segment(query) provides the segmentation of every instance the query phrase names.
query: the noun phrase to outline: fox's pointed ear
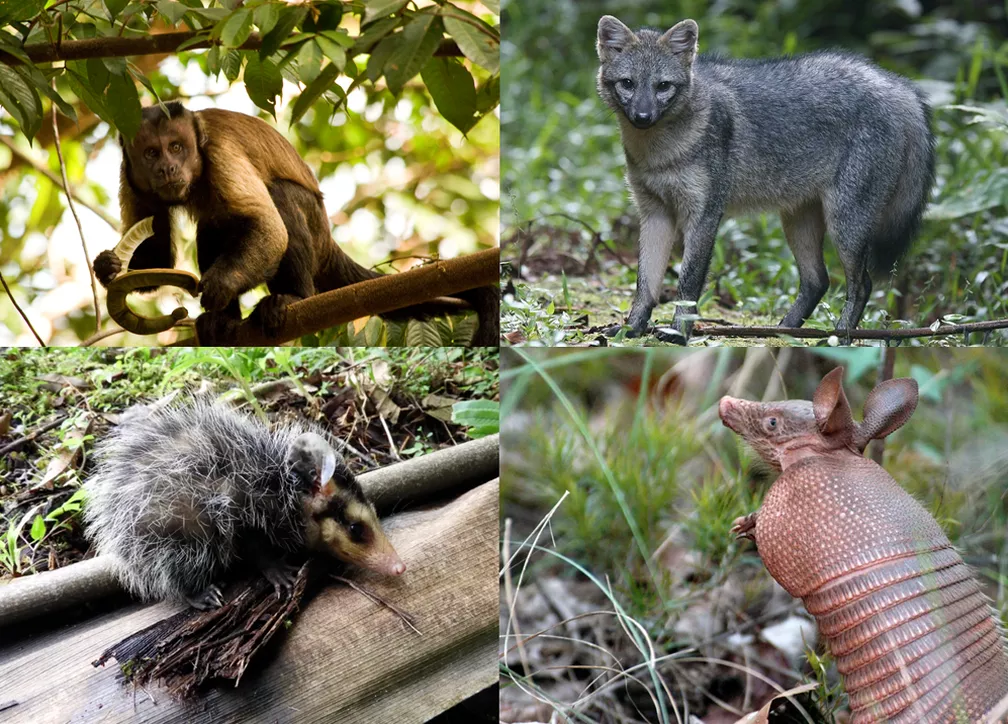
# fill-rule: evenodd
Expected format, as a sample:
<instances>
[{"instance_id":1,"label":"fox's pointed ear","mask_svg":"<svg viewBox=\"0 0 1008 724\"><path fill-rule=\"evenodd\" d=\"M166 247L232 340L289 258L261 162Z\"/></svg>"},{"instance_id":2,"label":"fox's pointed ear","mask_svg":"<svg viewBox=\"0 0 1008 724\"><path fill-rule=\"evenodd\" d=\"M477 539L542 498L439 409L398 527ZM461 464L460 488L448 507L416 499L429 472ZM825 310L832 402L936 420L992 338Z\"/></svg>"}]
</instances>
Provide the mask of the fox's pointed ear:
<instances>
[{"instance_id":1,"label":"fox's pointed ear","mask_svg":"<svg viewBox=\"0 0 1008 724\"><path fill-rule=\"evenodd\" d=\"M629 27L613 16L605 15L599 21L598 26L597 49L600 61L607 62L620 53L628 46L637 40L636 36Z\"/></svg>"},{"instance_id":2,"label":"fox's pointed ear","mask_svg":"<svg viewBox=\"0 0 1008 724\"><path fill-rule=\"evenodd\" d=\"M682 53L686 54L682 60L687 64L691 63L696 54L697 49L698 27L697 23L691 19L686 19L678 23L664 33L660 38L660 42L668 46L672 52L678 54Z\"/></svg>"}]
</instances>

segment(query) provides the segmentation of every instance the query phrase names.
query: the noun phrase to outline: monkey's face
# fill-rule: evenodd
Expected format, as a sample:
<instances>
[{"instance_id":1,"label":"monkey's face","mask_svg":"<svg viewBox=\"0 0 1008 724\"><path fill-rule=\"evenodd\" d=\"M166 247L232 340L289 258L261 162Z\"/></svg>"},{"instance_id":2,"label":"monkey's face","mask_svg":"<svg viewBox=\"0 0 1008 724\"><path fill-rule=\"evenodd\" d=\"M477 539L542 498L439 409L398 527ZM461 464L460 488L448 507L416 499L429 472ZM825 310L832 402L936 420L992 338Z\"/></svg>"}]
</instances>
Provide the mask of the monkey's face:
<instances>
[{"instance_id":1,"label":"monkey's face","mask_svg":"<svg viewBox=\"0 0 1008 724\"><path fill-rule=\"evenodd\" d=\"M162 117L144 121L132 142L123 144L130 180L139 191L156 195L164 202L170 204L183 204L187 202L193 185L202 173L202 160L197 141L197 132L191 115L184 115L178 118L170 119Z\"/></svg>"}]
</instances>

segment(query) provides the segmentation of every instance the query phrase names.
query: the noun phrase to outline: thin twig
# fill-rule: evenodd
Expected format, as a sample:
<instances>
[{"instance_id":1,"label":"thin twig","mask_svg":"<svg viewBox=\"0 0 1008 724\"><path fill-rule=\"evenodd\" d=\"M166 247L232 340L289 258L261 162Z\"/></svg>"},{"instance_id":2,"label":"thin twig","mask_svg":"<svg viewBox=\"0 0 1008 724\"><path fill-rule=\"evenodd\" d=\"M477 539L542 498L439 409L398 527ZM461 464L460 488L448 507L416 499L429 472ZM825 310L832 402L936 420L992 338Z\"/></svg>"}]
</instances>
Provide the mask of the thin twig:
<instances>
[{"instance_id":1,"label":"thin twig","mask_svg":"<svg viewBox=\"0 0 1008 724\"><path fill-rule=\"evenodd\" d=\"M423 635L412 622L412 617L405 613L389 602L366 590L351 580L341 576L336 575L332 575L332 578L346 584L366 597L375 603L385 606L398 616L411 628L419 635Z\"/></svg>"},{"instance_id":2,"label":"thin twig","mask_svg":"<svg viewBox=\"0 0 1008 724\"><path fill-rule=\"evenodd\" d=\"M9 443L0 449L0 455L4 455L8 453L16 450L23 445L33 440L44 433L58 426L66 419L67 415L62 415L38 428L25 436Z\"/></svg>"},{"instance_id":3,"label":"thin twig","mask_svg":"<svg viewBox=\"0 0 1008 724\"><path fill-rule=\"evenodd\" d=\"M95 333L99 332L101 328L101 312L98 298L96 282L90 259L82 226L75 207L66 171L65 162L62 154L60 136L58 125L57 105L54 101L51 105L51 113L55 147L59 163L64 190L67 198L68 206L76 223L79 233L84 254L84 260L89 274L93 297L96 320ZM52 83L53 90L56 91L56 81L54 76Z\"/></svg>"},{"instance_id":4,"label":"thin twig","mask_svg":"<svg viewBox=\"0 0 1008 724\"><path fill-rule=\"evenodd\" d=\"M926 327L895 329L856 329L849 332L838 332L834 330L822 330L801 328L746 326L715 326L711 323L699 324L694 328L694 336L745 337L769 337L788 336L798 338L828 338L834 336L855 339L875 339L888 340L961 334L995 330L1008 328L1008 319L997 319L988 321L958 324L941 323L937 329Z\"/></svg>"},{"instance_id":5,"label":"thin twig","mask_svg":"<svg viewBox=\"0 0 1008 724\"><path fill-rule=\"evenodd\" d=\"M1 272L0 273L0 283L3 287L16 310L19 314L38 342L40 346L44 347L46 346L29 320L26 314L18 304L16 299L9 287Z\"/></svg>"},{"instance_id":6,"label":"thin twig","mask_svg":"<svg viewBox=\"0 0 1008 724\"><path fill-rule=\"evenodd\" d=\"M58 187L62 185L60 178L34 157L26 153L15 145L13 139L7 136L0 135L0 142L8 148L15 157L32 168L37 173L44 176ZM75 201L91 211L98 216L118 232L120 228L120 222L100 207L82 198L75 188L73 192Z\"/></svg>"}]
</instances>

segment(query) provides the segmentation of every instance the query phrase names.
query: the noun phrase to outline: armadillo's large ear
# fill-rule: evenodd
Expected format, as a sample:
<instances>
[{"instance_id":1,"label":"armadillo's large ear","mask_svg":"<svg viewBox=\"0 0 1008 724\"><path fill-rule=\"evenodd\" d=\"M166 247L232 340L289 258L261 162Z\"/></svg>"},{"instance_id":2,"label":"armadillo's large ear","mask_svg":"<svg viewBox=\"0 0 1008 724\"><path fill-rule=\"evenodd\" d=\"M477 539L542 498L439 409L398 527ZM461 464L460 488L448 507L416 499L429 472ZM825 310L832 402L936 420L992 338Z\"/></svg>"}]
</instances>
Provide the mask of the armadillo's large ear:
<instances>
[{"instance_id":1,"label":"armadillo's large ear","mask_svg":"<svg viewBox=\"0 0 1008 724\"><path fill-rule=\"evenodd\" d=\"M619 54L628 46L637 41L636 36L629 27L616 18L610 15L605 15L598 21L597 50L601 62L607 62Z\"/></svg>"},{"instance_id":2,"label":"armadillo's large ear","mask_svg":"<svg viewBox=\"0 0 1008 724\"><path fill-rule=\"evenodd\" d=\"M859 425L854 441L862 451L871 439L881 439L892 433L907 422L915 410L918 400L918 386L916 380L909 378L899 378L885 381L874 388L865 402L863 422Z\"/></svg>"},{"instance_id":3,"label":"armadillo's large ear","mask_svg":"<svg viewBox=\"0 0 1008 724\"><path fill-rule=\"evenodd\" d=\"M813 409L818 428L822 434L832 436L846 432L853 433L855 426L850 407L842 386L844 367L840 366L830 371L822 380L813 397Z\"/></svg>"}]
</instances>

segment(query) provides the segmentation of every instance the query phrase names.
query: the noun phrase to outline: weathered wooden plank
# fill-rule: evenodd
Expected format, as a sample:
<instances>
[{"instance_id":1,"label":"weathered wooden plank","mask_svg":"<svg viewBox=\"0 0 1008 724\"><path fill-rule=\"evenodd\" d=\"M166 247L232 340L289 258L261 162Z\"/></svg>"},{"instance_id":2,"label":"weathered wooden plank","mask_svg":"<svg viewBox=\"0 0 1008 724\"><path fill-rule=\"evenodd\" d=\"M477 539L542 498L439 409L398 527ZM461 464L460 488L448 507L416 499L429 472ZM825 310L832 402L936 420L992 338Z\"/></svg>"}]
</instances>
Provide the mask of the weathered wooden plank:
<instances>
[{"instance_id":1,"label":"weathered wooden plank","mask_svg":"<svg viewBox=\"0 0 1008 724\"><path fill-rule=\"evenodd\" d=\"M497 680L497 579L498 483L492 480L443 505L401 513L386 520L388 535L408 567L405 575L393 580L360 572L353 577L363 585L411 615L422 636L412 631L393 613L338 583L325 589L309 603L266 667L248 672L238 689L214 689L194 703L177 703L157 688L134 692L117 682L114 665L95 670L90 664L107 646L179 609L170 605L135 606L0 649L0 709L0 722L233 722L423 722Z\"/></svg>"}]
</instances>

